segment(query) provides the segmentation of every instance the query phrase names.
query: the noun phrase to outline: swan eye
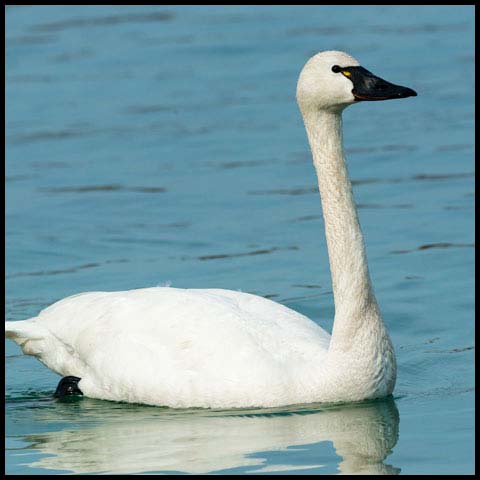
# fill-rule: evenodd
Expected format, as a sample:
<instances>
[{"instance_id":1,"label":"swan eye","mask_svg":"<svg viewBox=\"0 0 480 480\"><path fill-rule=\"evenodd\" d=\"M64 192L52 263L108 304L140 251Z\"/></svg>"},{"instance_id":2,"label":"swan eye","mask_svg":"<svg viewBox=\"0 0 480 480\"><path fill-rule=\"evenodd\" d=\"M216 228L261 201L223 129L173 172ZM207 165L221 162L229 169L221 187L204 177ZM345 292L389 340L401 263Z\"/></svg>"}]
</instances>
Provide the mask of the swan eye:
<instances>
[{"instance_id":1,"label":"swan eye","mask_svg":"<svg viewBox=\"0 0 480 480\"><path fill-rule=\"evenodd\" d=\"M335 65L332 67L332 71L335 73L339 73L341 71L341 67L337 65Z\"/></svg>"}]
</instances>

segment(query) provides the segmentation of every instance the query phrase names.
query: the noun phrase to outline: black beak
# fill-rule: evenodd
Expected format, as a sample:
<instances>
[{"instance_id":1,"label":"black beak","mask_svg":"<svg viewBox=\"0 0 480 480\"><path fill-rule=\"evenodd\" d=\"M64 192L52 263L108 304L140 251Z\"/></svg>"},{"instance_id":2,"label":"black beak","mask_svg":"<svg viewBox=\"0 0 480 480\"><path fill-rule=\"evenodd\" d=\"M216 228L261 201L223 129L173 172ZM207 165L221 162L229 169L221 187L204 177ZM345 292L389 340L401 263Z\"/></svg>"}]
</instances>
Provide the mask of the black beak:
<instances>
[{"instance_id":1,"label":"black beak","mask_svg":"<svg viewBox=\"0 0 480 480\"><path fill-rule=\"evenodd\" d=\"M417 96L416 92L410 88L393 84L382 79L376 76L364 68L359 66L351 67L342 68L341 73L352 81L354 87L352 91L356 101L375 101L402 98L413 96Z\"/></svg>"}]
</instances>

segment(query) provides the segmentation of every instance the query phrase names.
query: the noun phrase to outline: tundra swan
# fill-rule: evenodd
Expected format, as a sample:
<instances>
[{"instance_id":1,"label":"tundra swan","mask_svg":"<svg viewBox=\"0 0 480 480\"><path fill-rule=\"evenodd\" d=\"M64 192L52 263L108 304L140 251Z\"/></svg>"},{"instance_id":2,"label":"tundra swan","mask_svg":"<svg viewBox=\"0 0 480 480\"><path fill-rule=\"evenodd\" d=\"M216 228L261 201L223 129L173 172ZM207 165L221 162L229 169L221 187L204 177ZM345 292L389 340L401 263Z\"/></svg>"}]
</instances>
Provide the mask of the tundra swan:
<instances>
[{"instance_id":1,"label":"tundra swan","mask_svg":"<svg viewBox=\"0 0 480 480\"><path fill-rule=\"evenodd\" d=\"M296 95L312 152L321 197L335 304L335 317L331 336L310 319L276 302L251 294L221 289L148 288L117 292L87 292L68 297L53 304L31 319L5 322L6 336L20 345L24 353L35 356L49 368L64 377L57 386L56 397L78 392L93 398L175 407L208 407L212 408L267 407L316 402L348 402L383 397L392 393L396 378L395 354L371 285L364 245L344 156L342 142L342 111L347 106L361 101L403 98L417 95L412 89L392 84L372 74L345 52L325 51L314 56L306 63L299 76Z\"/></svg>"}]
</instances>

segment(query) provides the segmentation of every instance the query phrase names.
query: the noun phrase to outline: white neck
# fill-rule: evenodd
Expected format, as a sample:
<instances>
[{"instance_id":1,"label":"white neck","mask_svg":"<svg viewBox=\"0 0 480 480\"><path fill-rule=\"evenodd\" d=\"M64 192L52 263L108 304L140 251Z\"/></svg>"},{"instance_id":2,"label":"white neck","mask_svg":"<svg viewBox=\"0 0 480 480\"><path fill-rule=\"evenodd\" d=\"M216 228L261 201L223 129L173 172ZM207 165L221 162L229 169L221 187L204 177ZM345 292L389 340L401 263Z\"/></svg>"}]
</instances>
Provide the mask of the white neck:
<instances>
[{"instance_id":1,"label":"white neck","mask_svg":"<svg viewBox=\"0 0 480 480\"><path fill-rule=\"evenodd\" d=\"M314 165L317 173L324 219L335 305L335 320L332 333L331 350L339 347L343 350L348 349L362 325L368 319L371 328L373 322L382 328L383 324L371 283L367 262L363 238L359 223L351 186L343 153L342 136L342 120L341 111L309 110L302 112L313 156Z\"/></svg>"}]
</instances>

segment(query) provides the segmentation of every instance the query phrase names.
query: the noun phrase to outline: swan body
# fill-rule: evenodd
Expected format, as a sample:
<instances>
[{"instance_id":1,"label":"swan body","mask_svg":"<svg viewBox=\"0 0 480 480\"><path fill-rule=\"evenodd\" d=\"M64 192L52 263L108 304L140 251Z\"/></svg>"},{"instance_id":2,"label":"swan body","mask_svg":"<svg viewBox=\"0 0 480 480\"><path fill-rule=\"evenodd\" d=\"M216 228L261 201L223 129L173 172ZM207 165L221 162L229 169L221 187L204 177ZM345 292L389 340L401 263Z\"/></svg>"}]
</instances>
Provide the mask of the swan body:
<instances>
[{"instance_id":1,"label":"swan body","mask_svg":"<svg viewBox=\"0 0 480 480\"><path fill-rule=\"evenodd\" d=\"M416 95L412 90L385 82L361 67L357 61L345 53L328 51L312 57L301 72L297 88L297 97L311 147L321 195L335 302L335 319L331 336L308 318L278 303L252 294L220 289L181 289L165 287L149 288L118 292L90 292L71 296L53 304L31 319L5 323L6 336L19 344L25 354L34 355L58 375L80 377L78 387L84 395L96 398L174 407L207 407L214 408L267 407L316 402L348 402L387 396L393 391L396 375L395 354L371 286L363 241L344 158L341 135L341 112L347 106L359 100L376 100Z\"/></svg>"}]
</instances>

